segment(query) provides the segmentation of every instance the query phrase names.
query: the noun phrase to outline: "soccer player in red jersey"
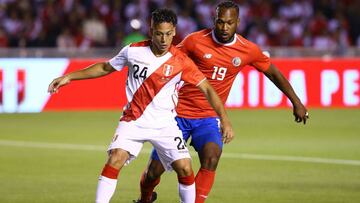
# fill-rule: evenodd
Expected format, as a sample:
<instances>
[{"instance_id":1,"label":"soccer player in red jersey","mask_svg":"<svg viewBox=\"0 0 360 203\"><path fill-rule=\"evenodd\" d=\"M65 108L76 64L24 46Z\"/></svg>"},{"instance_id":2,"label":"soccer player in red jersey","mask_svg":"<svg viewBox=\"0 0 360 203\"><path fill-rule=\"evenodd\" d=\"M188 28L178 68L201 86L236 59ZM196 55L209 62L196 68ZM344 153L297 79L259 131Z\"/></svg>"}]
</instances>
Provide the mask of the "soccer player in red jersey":
<instances>
[{"instance_id":1,"label":"soccer player in red jersey","mask_svg":"<svg viewBox=\"0 0 360 203\"><path fill-rule=\"evenodd\" d=\"M114 57L107 62L98 63L81 70L73 72L53 80L48 89L50 93L57 92L59 88L73 80L77 80L102 77L128 66L128 76L126 84L126 93L128 101L121 118L112 141L108 149L109 157L100 175L96 195L96 203L108 203L115 192L118 174L123 166L136 158L145 142L150 142L158 152L160 160L166 170L175 170L178 177L178 186L181 203L195 203L195 186L194 174L192 169L190 155L184 142L182 134L174 118L174 111L176 103L173 99L177 97L177 87L180 81L185 81L196 86L204 93L220 117L224 130L228 136L232 136L233 132L221 100L204 76L190 58L171 44L176 32L176 25L177 19L175 13L167 9L160 9L152 12L151 25L151 40L135 43L125 47ZM157 198L151 195L149 201Z\"/></svg>"},{"instance_id":2,"label":"soccer player in red jersey","mask_svg":"<svg viewBox=\"0 0 360 203\"><path fill-rule=\"evenodd\" d=\"M231 1L226 1L221 3L217 6L213 29L205 29L189 35L177 46L184 52L198 65L200 71L205 75L220 97L223 103L225 103L236 75L247 65L251 65L264 74L289 98L293 105L293 112L296 122L302 122L305 124L308 117L307 110L297 96L288 81L274 65L270 61L269 57L263 54L258 46L236 33L236 29L240 22L239 15L239 9L237 5ZM219 129L218 118L213 110L199 90L191 84L185 82L179 93L179 99L177 109L177 115L176 119L186 141L191 136L191 144L198 153L201 165L195 179L196 187L196 203L201 203L206 200L214 182L215 173L222 151L223 143L229 143L234 137L221 134ZM154 150L149 165L142 175L140 184L141 190L141 199L137 202L147 202L142 200L153 193L154 187L160 182L160 177L164 170Z\"/></svg>"}]
</instances>

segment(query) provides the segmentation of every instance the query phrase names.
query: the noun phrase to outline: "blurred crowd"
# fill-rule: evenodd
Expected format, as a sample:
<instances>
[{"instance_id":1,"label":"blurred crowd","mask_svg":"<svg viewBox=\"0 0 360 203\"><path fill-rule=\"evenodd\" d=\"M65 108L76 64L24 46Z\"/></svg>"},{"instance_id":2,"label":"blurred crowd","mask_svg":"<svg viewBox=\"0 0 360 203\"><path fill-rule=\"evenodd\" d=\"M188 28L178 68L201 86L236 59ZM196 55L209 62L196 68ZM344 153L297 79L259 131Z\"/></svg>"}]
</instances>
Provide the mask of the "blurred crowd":
<instances>
[{"instance_id":1,"label":"blurred crowd","mask_svg":"<svg viewBox=\"0 0 360 203\"><path fill-rule=\"evenodd\" d=\"M82 49L87 49L91 47L108 47L123 46L131 42L147 38L148 33L149 19L151 12L157 8L170 8L177 12L178 18L177 35L175 40L176 44L189 33L204 28L212 27L214 10L219 0L0 0L0 47L57 47L63 50L74 47ZM360 46L360 0L237 0L240 10L240 25L238 29L238 33L263 47L272 46L289 46L312 47L316 49L345 49L349 46Z\"/></svg>"}]
</instances>

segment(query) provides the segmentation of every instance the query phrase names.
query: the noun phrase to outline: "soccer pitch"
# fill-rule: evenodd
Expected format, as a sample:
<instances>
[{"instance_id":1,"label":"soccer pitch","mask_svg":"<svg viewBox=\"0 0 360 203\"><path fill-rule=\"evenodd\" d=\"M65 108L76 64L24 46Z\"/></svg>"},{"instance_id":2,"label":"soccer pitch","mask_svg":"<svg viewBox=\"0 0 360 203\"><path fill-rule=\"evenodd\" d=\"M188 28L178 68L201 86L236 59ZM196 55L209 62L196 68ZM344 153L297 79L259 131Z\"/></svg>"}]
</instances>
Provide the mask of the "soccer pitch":
<instances>
[{"instance_id":1,"label":"soccer pitch","mask_svg":"<svg viewBox=\"0 0 360 203\"><path fill-rule=\"evenodd\" d=\"M232 121L236 136L233 142L225 146L222 158L219 165L215 182L207 203L279 203L308 202L315 203L360 202L360 109L332 109L326 110L310 109L310 119L305 126L294 122L291 109L273 110L228 110L229 115ZM55 202L94 202L97 179L107 157L105 151L111 139L121 113L117 112L48 112L37 114L0 114L0 202L32 202L36 203ZM147 163L151 146L147 144L138 158L122 170L119 177L118 186L112 202L130 203L139 196L139 177ZM169 203L178 202L177 183L175 173L165 173L157 190L159 203ZM197 156L193 153L193 163L195 172L199 166Z\"/></svg>"}]
</instances>

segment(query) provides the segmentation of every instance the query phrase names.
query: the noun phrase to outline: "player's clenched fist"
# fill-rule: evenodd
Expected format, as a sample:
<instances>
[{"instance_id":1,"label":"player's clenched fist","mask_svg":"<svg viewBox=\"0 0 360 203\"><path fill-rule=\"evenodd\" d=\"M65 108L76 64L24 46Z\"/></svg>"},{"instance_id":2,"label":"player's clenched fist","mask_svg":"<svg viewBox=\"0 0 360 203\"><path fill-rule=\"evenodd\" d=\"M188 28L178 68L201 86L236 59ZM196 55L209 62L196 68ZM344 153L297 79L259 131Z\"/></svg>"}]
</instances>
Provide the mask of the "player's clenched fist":
<instances>
[{"instance_id":1,"label":"player's clenched fist","mask_svg":"<svg viewBox=\"0 0 360 203\"><path fill-rule=\"evenodd\" d=\"M307 119L309 119L309 114L307 110L303 104L301 103L297 104L296 103L293 107L293 114L295 118L295 122L301 123L302 121L304 125L305 124L306 124Z\"/></svg>"},{"instance_id":2,"label":"player's clenched fist","mask_svg":"<svg viewBox=\"0 0 360 203\"><path fill-rule=\"evenodd\" d=\"M59 88L62 86L63 86L69 83L70 81L70 79L68 77L64 76L57 78L53 80L50 84L48 88L48 91L50 94L57 93Z\"/></svg>"}]
</instances>

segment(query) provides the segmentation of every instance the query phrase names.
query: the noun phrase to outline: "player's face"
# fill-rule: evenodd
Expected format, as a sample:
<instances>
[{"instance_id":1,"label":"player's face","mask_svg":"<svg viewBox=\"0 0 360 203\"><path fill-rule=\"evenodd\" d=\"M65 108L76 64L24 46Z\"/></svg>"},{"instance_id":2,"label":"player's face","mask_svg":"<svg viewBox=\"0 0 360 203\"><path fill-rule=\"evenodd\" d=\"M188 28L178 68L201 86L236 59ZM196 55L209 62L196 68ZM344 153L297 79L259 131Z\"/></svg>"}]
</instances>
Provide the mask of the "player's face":
<instances>
[{"instance_id":1,"label":"player's face","mask_svg":"<svg viewBox=\"0 0 360 203\"><path fill-rule=\"evenodd\" d=\"M176 32L176 28L172 23L164 22L163 23L152 25L150 30L152 39L152 49L155 55L161 55L166 53L169 49L171 45L174 35L175 37Z\"/></svg>"},{"instance_id":2,"label":"player's face","mask_svg":"<svg viewBox=\"0 0 360 203\"><path fill-rule=\"evenodd\" d=\"M214 25L215 23L215 35L218 40L223 43L226 43L232 41L238 25L239 25L240 20L239 20L237 11L233 8L223 8L218 10L217 11L217 16L216 14Z\"/></svg>"}]
</instances>

